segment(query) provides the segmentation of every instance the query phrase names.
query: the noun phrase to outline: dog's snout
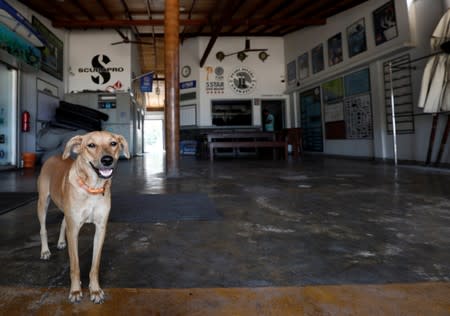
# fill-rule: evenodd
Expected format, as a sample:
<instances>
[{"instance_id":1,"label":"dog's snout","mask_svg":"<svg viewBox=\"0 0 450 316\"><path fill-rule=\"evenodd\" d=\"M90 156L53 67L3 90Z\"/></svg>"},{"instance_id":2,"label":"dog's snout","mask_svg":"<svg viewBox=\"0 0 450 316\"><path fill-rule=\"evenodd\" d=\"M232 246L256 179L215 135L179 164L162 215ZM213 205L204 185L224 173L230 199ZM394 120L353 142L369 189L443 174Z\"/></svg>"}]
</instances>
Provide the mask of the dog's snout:
<instances>
[{"instance_id":1,"label":"dog's snout","mask_svg":"<svg viewBox=\"0 0 450 316\"><path fill-rule=\"evenodd\" d=\"M113 161L113 157L108 155L106 155L101 158L101 162L104 166L108 166L112 165Z\"/></svg>"}]
</instances>

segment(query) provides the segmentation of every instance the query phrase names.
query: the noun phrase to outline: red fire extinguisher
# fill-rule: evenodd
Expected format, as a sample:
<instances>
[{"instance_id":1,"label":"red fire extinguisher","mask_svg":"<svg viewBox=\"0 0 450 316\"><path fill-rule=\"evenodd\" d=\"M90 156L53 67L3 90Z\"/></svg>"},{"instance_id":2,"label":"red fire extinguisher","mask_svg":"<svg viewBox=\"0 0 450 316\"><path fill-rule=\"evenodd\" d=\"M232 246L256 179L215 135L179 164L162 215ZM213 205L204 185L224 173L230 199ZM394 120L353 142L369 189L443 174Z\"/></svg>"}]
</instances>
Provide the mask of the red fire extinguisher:
<instances>
[{"instance_id":1,"label":"red fire extinguisher","mask_svg":"<svg viewBox=\"0 0 450 316\"><path fill-rule=\"evenodd\" d=\"M29 132L30 130L30 113L27 111L23 111L22 114L21 123L22 121L22 132Z\"/></svg>"}]
</instances>

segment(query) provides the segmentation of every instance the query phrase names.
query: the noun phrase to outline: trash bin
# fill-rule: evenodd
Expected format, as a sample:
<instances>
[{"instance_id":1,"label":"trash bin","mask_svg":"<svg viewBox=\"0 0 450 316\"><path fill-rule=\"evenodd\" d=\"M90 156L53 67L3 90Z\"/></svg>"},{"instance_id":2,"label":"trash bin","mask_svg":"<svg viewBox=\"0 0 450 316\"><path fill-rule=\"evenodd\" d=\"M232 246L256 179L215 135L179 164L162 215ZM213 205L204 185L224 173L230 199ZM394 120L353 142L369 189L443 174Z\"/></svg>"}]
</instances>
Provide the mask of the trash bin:
<instances>
[{"instance_id":1,"label":"trash bin","mask_svg":"<svg viewBox=\"0 0 450 316\"><path fill-rule=\"evenodd\" d=\"M23 166L25 168L34 168L36 163L36 153L29 152L25 152L22 154Z\"/></svg>"}]
</instances>

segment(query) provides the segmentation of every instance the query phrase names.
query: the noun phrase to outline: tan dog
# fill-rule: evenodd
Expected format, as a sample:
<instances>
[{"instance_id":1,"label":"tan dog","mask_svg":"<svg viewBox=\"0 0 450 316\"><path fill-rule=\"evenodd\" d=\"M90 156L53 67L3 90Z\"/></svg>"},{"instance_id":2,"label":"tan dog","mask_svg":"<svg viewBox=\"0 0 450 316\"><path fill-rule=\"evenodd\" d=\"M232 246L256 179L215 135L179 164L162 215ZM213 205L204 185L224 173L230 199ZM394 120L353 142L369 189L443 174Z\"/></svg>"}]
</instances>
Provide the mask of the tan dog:
<instances>
[{"instance_id":1,"label":"tan dog","mask_svg":"<svg viewBox=\"0 0 450 316\"><path fill-rule=\"evenodd\" d=\"M65 234L67 238L70 261L70 269L71 285L69 297L70 302L79 302L82 297L78 252L78 233L84 223L93 223L96 227L94 241L92 263L89 278L90 299L95 303L102 303L104 299L104 293L99 284L98 275L101 255L111 203L111 180L121 149L127 159L130 156L127 143L123 136L102 131L89 133L83 136L75 136L69 140L62 155L49 158L42 167L38 182L39 201L37 211L40 223L41 249L41 259L48 260L51 254L48 246L46 226L46 219L47 209L51 198L64 214L57 247L62 250L66 246ZM70 159L71 152L77 153L77 159Z\"/></svg>"}]
</instances>

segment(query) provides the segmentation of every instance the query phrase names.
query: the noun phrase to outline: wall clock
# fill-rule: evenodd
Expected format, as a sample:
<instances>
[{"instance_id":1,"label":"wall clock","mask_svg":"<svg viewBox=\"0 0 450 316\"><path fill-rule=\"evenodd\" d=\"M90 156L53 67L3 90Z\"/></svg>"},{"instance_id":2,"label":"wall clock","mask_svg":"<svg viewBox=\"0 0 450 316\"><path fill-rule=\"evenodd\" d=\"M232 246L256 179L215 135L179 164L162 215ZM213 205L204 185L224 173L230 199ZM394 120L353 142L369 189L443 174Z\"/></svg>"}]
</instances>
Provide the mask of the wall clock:
<instances>
[{"instance_id":1,"label":"wall clock","mask_svg":"<svg viewBox=\"0 0 450 316\"><path fill-rule=\"evenodd\" d=\"M185 78L190 76L191 72L191 70L190 66L185 65L187 66L182 67L181 73L184 78L185 76Z\"/></svg>"}]
</instances>

